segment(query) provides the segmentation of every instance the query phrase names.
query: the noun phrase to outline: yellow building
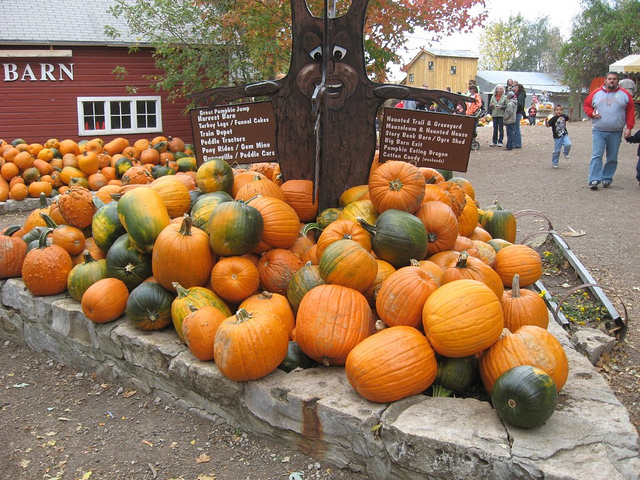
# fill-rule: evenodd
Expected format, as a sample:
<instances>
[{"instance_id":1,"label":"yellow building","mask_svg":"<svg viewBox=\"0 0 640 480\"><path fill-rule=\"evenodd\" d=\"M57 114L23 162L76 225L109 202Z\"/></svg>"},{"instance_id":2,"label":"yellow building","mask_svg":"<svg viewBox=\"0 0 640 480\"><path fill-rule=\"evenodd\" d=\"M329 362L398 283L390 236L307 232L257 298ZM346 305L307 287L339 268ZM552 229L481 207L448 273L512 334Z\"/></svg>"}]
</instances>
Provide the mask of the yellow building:
<instances>
[{"instance_id":1,"label":"yellow building","mask_svg":"<svg viewBox=\"0 0 640 480\"><path fill-rule=\"evenodd\" d=\"M467 93L469 80L476 80L478 56L470 51L462 50L422 49L404 69L407 75L401 84L409 86L420 87L426 85L431 89L445 89L450 86L452 92Z\"/></svg>"}]
</instances>

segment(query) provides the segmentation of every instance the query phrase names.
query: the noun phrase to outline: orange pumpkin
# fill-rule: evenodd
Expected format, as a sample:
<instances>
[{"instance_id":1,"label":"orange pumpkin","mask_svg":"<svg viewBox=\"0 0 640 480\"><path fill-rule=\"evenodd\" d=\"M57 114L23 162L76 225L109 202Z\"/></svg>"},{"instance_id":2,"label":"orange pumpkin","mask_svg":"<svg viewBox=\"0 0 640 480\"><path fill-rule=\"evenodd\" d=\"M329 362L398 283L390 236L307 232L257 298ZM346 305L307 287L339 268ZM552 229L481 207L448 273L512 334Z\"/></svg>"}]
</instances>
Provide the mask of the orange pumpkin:
<instances>
[{"instance_id":1,"label":"orange pumpkin","mask_svg":"<svg viewBox=\"0 0 640 480\"><path fill-rule=\"evenodd\" d=\"M261 196L249 200L248 205L257 209L260 213L263 219L263 232L260 240L272 248L280 248L287 249L293 245L299 235L300 229L300 220L293 208L284 201L277 198L265 196Z\"/></svg>"},{"instance_id":2,"label":"orange pumpkin","mask_svg":"<svg viewBox=\"0 0 640 480\"><path fill-rule=\"evenodd\" d=\"M501 305L499 299L489 287L477 280L461 279L444 284L429 296L424 306L422 318L424 330L428 339L434 350L444 356L458 358L478 354L495 343L501 334L504 323Z\"/></svg>"},{"instance_id":3,"label":"orange pumpkin","mask_svg":"<svg viewBox=\"0 0 640 480\"><path fill-rule=\"evenodd\" d=\"M313 182L309 180L294 180L285 181L280 187L285 197L286 202L292 207L302 222L306 222L313 221L317 215L318 211L318 193L316 190L316 199L313 198Z\"/></svg>"},{"instance_id":4,"label":"orange pumpkin","mask_svg":"<svg viewBox=\"0 0 640 480\"><path fill-rule=\"evenodd\" d=\"M533 249L525 245L511 245L499 250L496 255L494 264L494 268L503 282L504 286L508 287L512 285L514 275L518 274L520 278L520 286L525 287L529 286L536 282L542 275L542 261L540 255Z\"/></svg>"},{"instance_id":5,"label":"orange pumpkin","mask_svg":"<svg viewBox=\"0 0 640 480\"><path fill-rule=\"evenodd\" d=\"M260 276L256 265L248 258L236 256L221 258L212 268L210 278L212 290L224 300L231 303L238 304L255 293L258 289L260 284Z\"/></svg>"},{"instance_id":6,"label":"orange pumpkin","mask_svg":"<svg viewBox=\"0 0 640 480\"><path fill-rule=\"evenodd\" d=\"M365 339L353 348L348 355L345 364L345 373L350 384L359 394L369 401L383 403L392 402L424 392L435 380L437 372L437 363L434 351L423 334L414 328L406 326L393 326Z\"/></svg>"},{"instance_id":7,"label":"orange pumpkin","mask_svg":"<svg viewBox=\"0 0 640 480\"><path fill-rule=\"evenodd\" d=\"M427 257L441 251L452 249L458 236L459 228L458 221L452 209L447 205L438 201L423 203L414 214L420 219L427 230L428 238Z\"/></svg>"},{"instance_id":8,"label":"orange pumpkin","mask_svg":"<svg viewBox=\"0 0 640 480\"><path fill-rule=\"evenodd\" d=\"M469 256L468 252L463 251L456 258L454 257L444 264L443 273L443 284L462 279L470 279L477 280L488 286L495 294L498 299L502 298L504 288L501 280L495 271L481 260L475 257Z\"/></svg>"},{"instance_id":9,"label":"orange pumpkin","mask_svg":"<svg viewBox=\"0 0 640 480\"><path fill-rule=\"evenodd\" d=\"M192 354L198 359L202 361L209 361L214 359L214 347L215 337L218 327L228 316L216 307L210 305L206 305L195 309L183 319L182 326L182 335L187 346Z\"/></svg>"},{"instance_id":10,"label":"orange pumpkin","mask_svg":"<svg viewBox=\"0 0 640 480\"><path fill-rule=\"evenodd\" d=\"M103 278L87 288L82 296L81 303L81 307L85 316L95 323L107 323L115 320L123 315L125 311L129 293L128 289L123 281L115 278Z\"/></svg>"},{"instance_id":11,"label":"orange pumpkin","mask_svg":"<svg viewBox=\"0 0 640 480\"><path fill-rule=\"evenodd\" d=\"M65 193L60 195L58 202L60 212L66 224L82 229L91 225L92 219L96 211L91 192L87 188L79 186L72 186Z\"/></svg>"},{"instance_id":12,"label":"orange pumpkin","mask_svg":"<svg viewBox=\"0 0 640 480\"><path fill-rule=\"evenodd\" d=\"M38 247L28 252L22 266L22 278L26 288L34 295L39 296L46 296L53 295L64 292L67 288L67 278L73 266L72 260L68 253L61 247L57 245L47 245L47 237L51 233L51 229L44 229L39 238Z\"/></svg>"},{"instance_id":13,"label":"orange pumpkin","mask_svg":"<svg viewBox=\"0 0 640 480\"><path fill-rule=\"evenodd\" d=\"M296 326L293 337L305 354L323 365L344 365L350 351L360 342L374 333L375 325L372 312L364 295L353 289L339 285L319 285L309 291L303 298L299 306L296 318Z\"/></svg>"},{"instance_id":14,"label":"orange pumpkin","mask_svg":"<svg viewBox=\"0 0 640 480\"><path fill-rule=\"evenodd\" d=\"M265 291L261 293L252 295L243 300L239 307L248 311L248 312L267 311L275 315L280 320L288 335L290 336L295 326L295 318L293 310L286 296L279 294Z\"/></svg>"},{"instance_id":15,"label":"orange pumpkin","mask_svg":"<svg viewBox=\"0 0 640 480\"><path fill-rule=\"evenodd\" d=\"M371 240L371 234L364 229L359 223L344 219L339 219L330 223L322 232L318 238L317 242L317 248L316 255L320 258L328 246L336 241L346 239L355 241L367 251L371 251L372 247Z\"/></svg>"},{"instance_id":16,"label":"orange pumpkin","mask_svg":"<svg viewBox=\"0 0 640 480\"><path fill-rule=\"evenodd\" d=\"M514 332L524 325L534 325L546 329L548 326L549 313L545 301L536 292L529 290L520 288L519 283L519 275L515 274L514 277L511 290L505 290L501 299L501 303L503 311L505 326L509 331Z\"/></svg>"},{"instance_id":17,"label":"orange pumpkin","mask_svg":"<svg viewBox=\"0 0 640 480\"><path fill-rule=\"evenodd\" d=\"M294 254L288 250L282 249L274 249L268 251L262 255L258 263L258 269L260 276L260 284L264 290L285 295L289 281L295 272L300 269L303 265L302 261Z\"/></svg>"},{"instance_id":18,"label":"orange pumpkin","mask_svg":"<svg viewBox=\"0 0 640 480\"><path fill-rule=\"evenodd\" d=\"M415 212L420 205L424 197L425 180L418 167L406 162L398 161L387 161L376 169L370 177L368 182L370 199L377 212L381 213L389 209L397 209L411 213Z\"/></svg>"}]
</instances>

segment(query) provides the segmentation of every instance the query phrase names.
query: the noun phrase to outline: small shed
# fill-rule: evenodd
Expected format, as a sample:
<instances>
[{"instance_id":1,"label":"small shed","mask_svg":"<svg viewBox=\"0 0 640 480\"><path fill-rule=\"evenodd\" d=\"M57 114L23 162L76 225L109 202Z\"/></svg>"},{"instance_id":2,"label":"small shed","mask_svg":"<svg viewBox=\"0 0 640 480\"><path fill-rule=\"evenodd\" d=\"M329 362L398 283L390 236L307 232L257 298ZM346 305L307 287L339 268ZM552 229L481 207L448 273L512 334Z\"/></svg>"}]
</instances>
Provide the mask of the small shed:
<instances>
[{"instance_id":1,"label":"small shed","mask_svg":"<svg viewBox=\"0 0 640 480\"><path fill-rule=\"evenodd\" d=\"M427 84L429 88L445 90L448 86L454 92L460 92L464 93L468 91L469 80L476 79L478 59L478 55L470 51L462 50L427 49L421 48L419 53L402 69L408 74L401 83L408 86L421 87Z\"/></svg>"}]
</instances>

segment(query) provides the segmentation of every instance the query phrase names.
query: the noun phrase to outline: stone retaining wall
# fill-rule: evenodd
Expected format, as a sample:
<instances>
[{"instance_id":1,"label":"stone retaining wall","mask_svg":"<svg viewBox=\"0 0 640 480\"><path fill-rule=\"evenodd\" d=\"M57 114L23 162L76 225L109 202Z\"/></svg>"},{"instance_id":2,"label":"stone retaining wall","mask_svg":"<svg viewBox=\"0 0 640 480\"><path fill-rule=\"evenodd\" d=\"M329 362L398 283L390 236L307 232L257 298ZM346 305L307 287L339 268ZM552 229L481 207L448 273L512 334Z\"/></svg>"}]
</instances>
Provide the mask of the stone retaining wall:
<instances>
[{"instance_id":1,"label":"stone retaining wall","mask_svg":"<svg viewBox=\"0 0 640 480\"><path fill-rule=\"evenodd\" d=\"M66 295L35 297L28 292L19 278L0 282L0 338L28 346L74 368L99 375L156 395L187 410L214 420L220 417L232 425L294 445L303 452L329 461L339 467L364 472L372 479L560 479L638 479L640 470L639 439L626 411L588 360L571 348L568 337L553 321L548 329L562 341L571 364L569 378L561 394L558 409L545 426L531 430L524 430L504 425L488 403L473 399L433 398L419 395L389 404L377 404L366 401L349 386L342 368L316 368L287 374L279 370L258 381L237 383L224 378L213 362L201 362L193 357L174 331L144 332L133 328L124 317L110 324L96 325L83 315L79 303Z\"/></svg>"}]
</instances>

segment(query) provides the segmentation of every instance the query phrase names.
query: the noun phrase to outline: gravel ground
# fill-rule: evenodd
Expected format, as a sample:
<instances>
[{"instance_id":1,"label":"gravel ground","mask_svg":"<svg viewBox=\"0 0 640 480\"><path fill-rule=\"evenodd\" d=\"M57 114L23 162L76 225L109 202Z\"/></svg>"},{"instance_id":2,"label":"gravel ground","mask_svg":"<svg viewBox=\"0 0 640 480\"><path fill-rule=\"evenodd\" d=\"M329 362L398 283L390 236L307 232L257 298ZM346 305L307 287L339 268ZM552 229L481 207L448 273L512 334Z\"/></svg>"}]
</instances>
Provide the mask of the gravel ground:
<instances>
[{"instance_id":1,"label":"gravel ground","mask_svg":"<svg viewBox=\"0 0 640 480\"><path fill-rule=\"evenodd\" d=\"M127 390L85 372L76 372L36 353L4 341L0 346L0 459L3 478L118 479L264 479L336 479L353 480L366 478L359 474L339 469L297 451L295 447L260 438L224 424L193 416L144 393ZM512 211L532 209L545 215L597 281L622 299L630 317L627 339L616 346L610 358L603 359L599 369L627 409L635 426L640 426L640 361L637 318L640 279L637 267L640 242L640 189L635 178L635 146L622 144L619 167L611 189L592 191L587 188L587 176L591 147L591 131L589 122L568 125L573 147L569 161L561 158L560 169L552 170L550 159L553 144L550 130L542 126L523 127L523 149L507 152L500 148L490 148L491 127L478 128L480 150L471 153L468 172L457 174L473 182L480 205L488 207L495 199ZM519 224L519 239L536 232L537 224L523 219ZM5 215L0 220L0 226L20 223L25 215Z\"/></svg>"}]
</instances>

